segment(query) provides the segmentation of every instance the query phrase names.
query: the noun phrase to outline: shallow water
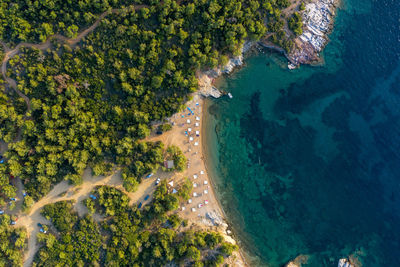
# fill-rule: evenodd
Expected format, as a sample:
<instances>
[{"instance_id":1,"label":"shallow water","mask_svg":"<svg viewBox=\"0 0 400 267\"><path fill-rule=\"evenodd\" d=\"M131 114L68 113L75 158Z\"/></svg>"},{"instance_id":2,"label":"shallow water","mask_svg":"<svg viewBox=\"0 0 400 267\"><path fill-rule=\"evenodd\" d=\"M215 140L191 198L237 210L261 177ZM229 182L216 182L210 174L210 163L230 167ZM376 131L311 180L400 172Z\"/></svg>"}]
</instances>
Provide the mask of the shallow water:
<instances>
[{"instance_id":1,"label":"shallow water","mask_svg":"<svg viewBox=\"0 0 400 267\"><path fill-rule=\"evenodd\" d=\"M230 221L235 225L235 230L255 266L281 266L300 254L309 255L309 266L337 266L338 258L354 255L366 266L400 266L400 56L400 0L347 0L338 15L334 32L330 35L331 41L324 53L325 65L317 67L305 67L292 71L285 68L286 61L283 57L270 51L248 58L246 67L224 80L222 88L233 93L234 99L207 100L207 140L208 168L212 171L219 196Z\"/></svg>"}]
</instances>

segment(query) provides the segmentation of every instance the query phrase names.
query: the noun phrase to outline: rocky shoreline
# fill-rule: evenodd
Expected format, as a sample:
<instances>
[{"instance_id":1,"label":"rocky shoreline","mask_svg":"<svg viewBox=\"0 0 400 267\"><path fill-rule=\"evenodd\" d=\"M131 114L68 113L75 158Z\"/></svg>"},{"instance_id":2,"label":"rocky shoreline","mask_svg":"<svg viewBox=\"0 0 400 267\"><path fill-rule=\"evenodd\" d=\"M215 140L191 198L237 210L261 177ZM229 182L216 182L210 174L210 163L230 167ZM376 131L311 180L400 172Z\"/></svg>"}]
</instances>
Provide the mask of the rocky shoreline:
<instances>
[{"instance_id":1,"label":"rocky shoreline","mask_svg":"<svg viewBox=\"0 0 400 267\"><path fill-rule=\"evenodd\" d=\"M258 45L270 49L275 50L285 55L289 61L288 68L293 69L302 64L313 64L321 61L320 54L325 47L329 40L328 36L333 27L336 10L339 6L341 0L311 0L311 2L307 3L303 12L302 10L303 24L303 33L294 39L294 48L289 54L282 48L271 43L263 41L257 42L247 42L245 43L239 56L230 58L226 65L199 73L197 75L199 82L199 93L205 97L210 97L218 98L223 95L217 88L213 86L214 79L218 78L223 74L230 74L236 68L243 65L244 56L253 46Z\"/></svg>"},{"instance_id":2,"label":"rocky shoreline","mask_svg":"<svg viewBox=\"0 0 400 267\"><path fill-rule=\"evenodd\" d=\"M294 40L295 46L294 50L287 56L293 66L297 66L301 64L310 64L321 60L320 53L329 41L328 35L331 31L333 29L334 19L339 2L338 0L315 0L305 5L305 9L302 13L303 23L303 33Z\"/></svg>"}]
</instances>

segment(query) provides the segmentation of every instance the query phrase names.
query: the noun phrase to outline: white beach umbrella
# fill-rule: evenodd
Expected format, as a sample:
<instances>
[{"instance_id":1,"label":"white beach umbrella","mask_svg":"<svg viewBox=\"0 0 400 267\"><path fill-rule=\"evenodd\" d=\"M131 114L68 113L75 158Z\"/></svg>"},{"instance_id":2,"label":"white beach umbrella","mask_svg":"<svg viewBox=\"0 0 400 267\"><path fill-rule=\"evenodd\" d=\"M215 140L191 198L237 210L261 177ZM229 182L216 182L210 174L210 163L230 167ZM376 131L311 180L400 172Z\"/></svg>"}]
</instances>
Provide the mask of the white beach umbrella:
<instances>
[{"instance_id":1,"label":"white beach umbrella","mask_svg":"<svg viewBox=\"0 0 400 267\"><path fill-rule=\"evenodd\" d=\"M187 123L190 124L191 123L190 119L187 119Z\"/></svg>"},{"instance_id":2,"label":"white beach umbrella","mask_svg":"<svg viewBox=\"0 0 400 267\"><path fill-rule=\"evenodd\" d=\"M198 146L199 145L197 141L196 143L195 141L194 146Z\"/></svg>"},{"instance_id":3,"label":"white beach umbrella","mask_svg":"<svg viewBox=\"0 0 400 267\"><path fill-rule=\"evenodd\" d=\"M195 124L196 127L199 127L200 125L197 121Z\"/></svg>"},{"instance_id":4,"label":"white beach umbrella","mask_svg":"<svg viewBox=\"0 0 400 267\"><path fill-rule=\"evenodd\" d=\"M173 181L172 181L168 183L172 188L174 184L174 182Z\"/></svg>"},{"instance_id":5,"label":"white beach umbrella","mask_svg":"<svg viewBox=\"0 0 400 267\"><path fill-rule=\"evenodd\" d=\"M203 169L201 172L200 170L200 174L203 175L204 173Z\"/></svg>"},{"instance_id":6,"label":"white beach umbrella","mask_svg":"<svg viewBox=\"0 0 400 267\"><path fill-rule=\"evenodd\" d=\"M200 121L200 117L196 117L196 121Z\"/></svg>"},{"instance_id":7,"label":"white beach umbrella","mask_svg":"<svg viewBox=\"0 0 400 267\"><path fill-rule=\"evenodd\" d=\"M204 194L208 194L208 190L204 190Z\"/></svg>"},{"instance_id":8,"label":"white beach umbrella","mask_svg":"<svg viewBox=\"0 0 400 267\"><path fill-rule=\"evenodd\" d=\"M191 132L193 130L190 128L188 128L188 132Z\"/></svg>"},{"instance_id":9,"label":"white beach umbrella","mask_svg":"<svg viewBox=\"0 0 400 267\"><path fill-rule=\"evenodd\" d=\"M194 179L197 179L198 177L195 173L193 176Z\"/></svg>"},{"instance_id":10,"label":"white beach umbrella","mask_svg":"<svg viewBox=\"0 0 400 267\"><path fill-rule=\"evenodd\" d=\"M205 180L204 183L204 185L207 185L208 183L209 182Z\"/></svg>"}]
</instances>

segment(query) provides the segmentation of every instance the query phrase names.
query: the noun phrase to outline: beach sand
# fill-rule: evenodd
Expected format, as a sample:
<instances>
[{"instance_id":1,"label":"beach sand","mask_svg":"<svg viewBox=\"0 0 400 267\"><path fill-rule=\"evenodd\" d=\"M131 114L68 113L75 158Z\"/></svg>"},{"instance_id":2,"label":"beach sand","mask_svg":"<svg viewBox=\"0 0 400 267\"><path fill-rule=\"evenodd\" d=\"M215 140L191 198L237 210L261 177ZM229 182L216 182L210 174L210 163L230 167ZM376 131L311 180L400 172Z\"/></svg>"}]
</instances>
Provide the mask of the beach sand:
<instances>
[{"instance_id":1,"label":"beach sand","mask_svg":"<svg viewBox=\"0 0 400 267\"><path fill-rule=\"evenodd\" d=\"M172 181L176 184L181 184L186 177L194 183L193 193L197 193L197 197L191 197L192 203L186 203L180 208L184 207L184 210L181 209L180 214L183 217L193 222L201 221L209 212L216 212L222 215L222 210L216 198L207 173L203 159L202 138L202 114L203 100L196 94L193 99L185 105L194 112L194 115L188 115L189 111L187 109L183 112L175 114L169 121L175 124L171 130L160 135L150 137L148 141L162 141L166 146L175 145L179 147L183 152L188 160L188 167L184 172L180 173L175 172L169 177L163 177L168 179L168 182ZM200 203L204 205L202 208L197 208ZM209 204L204 204L206 200ZM190 210L195 207L195 211ZM190 136L193 140L189 141ZM187 131L191 128L191 132ZM187 136L184 132L188 132ZM196 134L197 130L198 136Z\"/></svg>"}]
</instances>

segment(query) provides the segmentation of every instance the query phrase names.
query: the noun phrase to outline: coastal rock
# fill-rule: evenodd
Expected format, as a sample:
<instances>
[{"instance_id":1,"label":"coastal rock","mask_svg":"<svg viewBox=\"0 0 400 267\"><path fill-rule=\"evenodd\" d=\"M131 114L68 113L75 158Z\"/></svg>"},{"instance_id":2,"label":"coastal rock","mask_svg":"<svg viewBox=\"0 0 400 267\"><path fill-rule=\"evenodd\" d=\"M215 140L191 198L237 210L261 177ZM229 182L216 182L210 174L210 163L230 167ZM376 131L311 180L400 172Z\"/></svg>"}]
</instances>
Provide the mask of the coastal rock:
<instances>
[{"instance_id":1,"label":"coastal rock","mask_svg":"<svg viewBox=\"0 0 400 267\"><path fill-rule=\"evenodd\" d=\"M199 93L205 97L207 97L211 96L215 98L219 98L222 94L217 88L212 85L213 79L215 79L211 77L214 77L210 75L206 72L205 72L198 74L199 88Z\"/></svg>"},{"instance_id":2,"label":"coastal rock","mask_svg":"<svg viewBox=\"0 0 400 267\"><path fill-rule=\"evenodd\" d=\"M295 48L289 56L289 60L295 65L306 64L319 60L319 54L328 42L328 37L327 37L333 26L335 12L337 5L337 0L318 0L307 4L304 12L303 13L303 21L304 29L302 35L301 35L295 39Z\"/></svg>"},{"instance_id":3,"label":"coastal rock","mask_svg":"<svg viewBox=\"0 0 400 267\"><path fill-rule=\"evenodd\" d=\"M244 53L248 51L254 44L254 42L246 42L242 47L240 55L236 57L231 57L228 62L225 66L221 66L210 70L198 73L197 75L199 82L199 93L205 97L213 96L211 97L217 98L221 97L222 93L218 89L212 85L214 79L224 74L228 74L232 72L236 67L243 65L243 57Z\"/></svg>"},{"instance_id":4,"label":"coastal rock","mask_svg":"<svg viewBox=\"0 0 400 267\"><path fill-rule=\"evenodd\" d=\"M346 258L341 258L343 259L340 259L338 263L338 267L354 267L356 266L352 264L350 260Z\"/></svg>"},{"instance_id":5,"label":"coastal rock","mask_svg":"<svg viewBox=\"0 0 400 267\"><path fill-rule=\"evenodd\" d=\"M303 263L304 264L307 264L309 257L308 255L300 255L298 256L293 260L289 262L284 266L286 267L301 267Z\"/></svg>"},{"instance_id":6,"label":"coastal rock","mask_svg":"<svg viewBox=\"0 0 400 267\"><path fill-rule=\"evenodd\" d=\"M210 222L213 226L222 226L224 223L227 226L222 217L216 212L212 212L207 212L205 215L206 220Z\"/></svg>"},{"instance_id":7,"label":"coastal rock","mask_svg":"<svg viewBox=\"0 0 400 267\"><path fill-rule=\"evenodd\" d=\"M221 69L222 73L227 74L231 73L235 67L241 66L243 63L243 56L241 55L239 56L234 58L230 58L230 61L229 59L228 64Z\"/></svg>"}]
</instances>

